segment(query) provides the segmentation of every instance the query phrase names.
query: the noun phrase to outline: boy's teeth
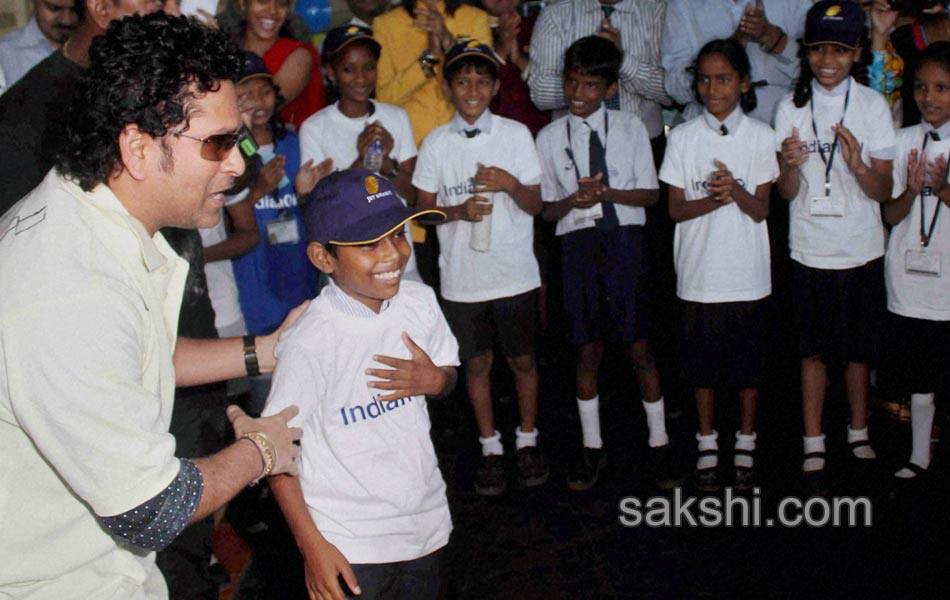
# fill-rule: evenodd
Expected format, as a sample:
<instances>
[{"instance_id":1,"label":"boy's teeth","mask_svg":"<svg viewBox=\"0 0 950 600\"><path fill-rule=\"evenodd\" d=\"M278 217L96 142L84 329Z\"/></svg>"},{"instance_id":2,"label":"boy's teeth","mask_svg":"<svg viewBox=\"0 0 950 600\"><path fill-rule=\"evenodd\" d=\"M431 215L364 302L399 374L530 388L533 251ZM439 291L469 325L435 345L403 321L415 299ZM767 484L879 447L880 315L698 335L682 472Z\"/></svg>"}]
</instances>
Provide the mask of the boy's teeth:
<instances>
[{"instance_id":1,"label":"boy's teeth","mask_svg":"<svg viewBox=\"0 0 950 600\"><path fill-rule=\"evenodd\" d=\"M381 279L388 280L394 279L398 278L400 271L398 270L388 272L375 274L374 277Z\"/></svg>"}]
</instances>

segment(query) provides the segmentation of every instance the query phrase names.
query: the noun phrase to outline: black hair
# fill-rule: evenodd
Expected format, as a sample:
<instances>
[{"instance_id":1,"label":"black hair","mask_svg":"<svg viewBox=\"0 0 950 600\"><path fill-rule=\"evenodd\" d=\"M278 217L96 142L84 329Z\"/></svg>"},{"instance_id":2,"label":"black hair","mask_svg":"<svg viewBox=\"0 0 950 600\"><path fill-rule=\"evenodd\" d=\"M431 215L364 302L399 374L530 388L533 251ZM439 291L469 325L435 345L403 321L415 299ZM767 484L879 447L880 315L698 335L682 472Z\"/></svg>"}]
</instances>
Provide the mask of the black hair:
<instances>
[{"instance_id":1,"label":"black hair","mask_svg":"<svg viewBox=\"0 0 950 600\"><path fill-rule=\"evenodd\" d=\"M470 69L481 75L489 74L493 80L498 80L499 74L497 64L483 55L473 53L464 55L456 60L446 67L443 73L443 77L446 82L451 82L456 75Z\"/></svg>"},{"instance_id":2,"label":"black hair","mask_svg":"<svg viewBox=\"0 0 950 600\"><path fill-rule=\"evenodd\" d=\"M208 28L189 18L172 16L160 12L147 15L135 15L111 22L105 34L95 38L90 48L90 63L73 101L66 142L58 158L58 167L63 174L73 179L86 191L105 181L122 167L118 139L125 125L134 124L157 139L183 123L186 130L194 100L219 89L223 80L237 81L244 69L244 55L229 39L226 33Z\"/></svg>"},{"instance_id":3,"label":"black hair","mask_svg":"<svg viewBox=\"0 0 950 600\"><path fill-rule=\"evenodd\" d=\"M459 7L464 4L463 0L445 0L444 4L446 13L450 16L453 16ZM411 16L415 17L415 9L417 4L417 0L402 0L402 6Z\"/></svg>"},{"instance_id":4,"label":"black hair","mask_svg":"<svg viewBox=\"0 0 950 600\"><path fill-rule=\"evenodd\" d=\"M609 87L618 81L620 68L623 58L622 52L612 41L596 36L589 36L580 39L571 44L565 52L563 73L574 71L580 74L603 77Z\"/></svg>"},{"instance_id":5,"label":"black hair","mask_svg":"<svg viewBox=\"0 0 950 600\"><path fill-rule=\"evenodd\" d=\"M920 52L917 57L917 63L915 67L914 76L916 79L916 74L923 65L928 63L937 65L946 72L950 74L950 42L946 41L938 41L932 43Z\"/></svg>"},{"instance_id":6,"label":"black hair","mask_svg":"<svg viewBox=\"0 0 950 600\"><path fill-rule=\"evenodd\" d=\"M749 90L740 94L739 103L742 110L747 113L753 111L757 105L757 99L751 79L751 65L746 51L742 44L734 38L712 40L704 45L697 56L693 69L697 76L700 62L707 56L718 55L724 58L739 75L741 79L748 79L750 83ZM702 101L698 93L696 82L694 77L694 91L697 101Z\"/></svg>"},{"instance_id":7,"label":"black hair","mask_svg":"<svg viewBox=\"0 0 950 600\"><path fill-rule=\"evenodd\" d=\"M795 86L793 96L793 103L795 107L800 108L809 103L812 97L812 83L814 79L814 74L811 68L808 57L809 49L815 46L807 46L803 43L800 43L799 53L800 63L800 74ZM859 70L865 68L858 65L858 63L853 63L851 67L851 74L856 75Z\"/></svg>"}]
</instances>

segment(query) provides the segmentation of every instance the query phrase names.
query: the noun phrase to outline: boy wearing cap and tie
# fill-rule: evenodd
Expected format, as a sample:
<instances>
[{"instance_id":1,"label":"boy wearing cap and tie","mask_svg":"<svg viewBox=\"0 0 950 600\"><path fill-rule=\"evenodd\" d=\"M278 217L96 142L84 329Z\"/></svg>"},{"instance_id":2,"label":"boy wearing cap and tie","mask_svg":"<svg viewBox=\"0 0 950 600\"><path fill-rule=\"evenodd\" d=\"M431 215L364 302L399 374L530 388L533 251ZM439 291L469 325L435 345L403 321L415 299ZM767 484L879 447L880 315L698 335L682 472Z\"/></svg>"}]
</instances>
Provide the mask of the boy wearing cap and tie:
<instances>
[{"instance_id":1,"label":"boy wearing cap and tie","mask_svg":"<svg viewBox=\"0 0 950 600\"><path fill-rule=\"evenodd\" d=\"M295 425L309 433L309 441L302 446L300 478L271 478L270 485L304 558L307 585L312 596L343 598L340 576L351 593L366 598L378 598L382 589L400 590L403 597L436 598L440 550L447 544L452 527L443 481L429 435L426 396L442 397L455 386L458 346L440 310L433 291L421 283L400 280L410 253L403 224L421 216L444 218L442 211L407 209L387 180L364 169L349 169L322 178L305 206L309 259L331 281L279 343L280 362L264 414L273 414L292 403L301 406Z\"/></svg>"},{"instance_id":2,"label":"boy wearing cap and tie","mask_svg":"<svg viewBox=\"0 0 950 600\"><path fill-rule=\"evenodd\" d=\"M443 308L460 345L460 358L465 364L467 391L474 410L481 441L482 462L476 474L475 491L484 496L502 495L507 488L500 432L495 431L490 384L494 342L497 336L514 376L521 420L515 433L520 486L539 486L548 479L548 470L537 447L538 374L535 359L534 323L537 291L541 284L538 264L533 252L533 216L540 213L540 165L530 131L523 124L492 114L488 107L499 88L498 73L499 59L488 46L473 40L456 44L446 55L443 71L443 92L452 99L457 112L451 121L430 133L422 144L413 179L419 207L441 206L448 216L445 223L437 228L441 250L439 262Z\"/></svg>"}]
</instances>

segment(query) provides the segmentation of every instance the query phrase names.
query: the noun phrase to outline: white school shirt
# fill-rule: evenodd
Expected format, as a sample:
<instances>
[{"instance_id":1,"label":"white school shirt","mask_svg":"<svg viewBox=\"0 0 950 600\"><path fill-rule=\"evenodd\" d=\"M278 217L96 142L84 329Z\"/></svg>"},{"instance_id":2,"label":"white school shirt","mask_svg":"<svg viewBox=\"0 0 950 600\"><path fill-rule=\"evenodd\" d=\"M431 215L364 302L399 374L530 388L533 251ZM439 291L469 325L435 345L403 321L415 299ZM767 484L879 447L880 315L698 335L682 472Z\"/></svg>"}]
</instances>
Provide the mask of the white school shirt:
<instances>
[{"instance_id":1,"label":"white school shirt","mask_svg":"<svg viewBox=\"0 0 950 600\"><path fill-rule=\"evenodd\" d=\"M825 195L825 164L820 157L813 128L810 103L800 108L795 107L790 93L780 103L775 117L776 152L780 152L782 142L796 128L803 143L809 145L810 155L800 170L801 184L797 195L790 203L790 225L789 242L791 258L809 267L823 269L846 269L858 267L884 255L884 229L880 214L881 205L866 195L845 163L840 145L835 153L831 178L831 194L844 199L844 217L810 216L809 207L811 198ZM870 159L892 160L895 156L896 138L888 106L881 94L848 78L831 92L816 83L812 85L817 130L828 159L835 135L830 128L841 120L846 96L849 106L843 122L862 145L862 159L870 166Z\"/></svg>"},{"instance_id":2,"label":"white school shirt","mask_svg":"<svg viewBox=\"0 0 950 600\"><path fill-rule=\"evenodd\" d=\"M431 288L420 283L405 280L384 311L367 317L339 310L332 298L339 290L332 287L312 301L296 323L282 336L277 351L278 361L264 415L272 415L293 404L301 411L289 424L303 428L300 462L300 483L309 512L320 532L353 564L398 562L420 558L446 545L452 528L444 484L429 433L430 427L425 396L414 396L377 404L376 396L387 393L368 388L367 368L388 368L372 359L375 354L410 359L410 353L401 337L404 330L437 366L459 366L458 347Z\"/></svg>"},{"instance_id":3,"label":"white school shirt","mask_svg":"<svg viewBox=\"0 0 950 600\"><path fill-rule=\"evenodd\" d=\"M901 316L938 321L950 321L950 209L926 188L914 200L906 217L892 229L885 257L885 273L886 277L888 310ZM921 203L923 201L926 231L930 229L936 204L941 204L933 234L926 250L941 253L941 277L919 274L908 274L905 270L905 257L907 250L920 250ZM925 133L934 129L927 123L901 129L897 135L897 156L894 162L894 184L892 196L896 198L907 189L907 164L911 150L921 150ZM940 156L950 159L950 125L945 125L938 131L940 141L929 139L925 151L928 161L936 160Z\"/></svg>"},{"instance_id":4,"label":"white school shirt","mask_svg":"<svg viewBox=\"0 0 950 600\"><path fill-rule=\"evenodd\" d=\"M474 223L460 219L436 227L440 246L439 262L442 297L453 302L481 302L518 295L540 287L540 273L533 247L534 217L523 211L506 192L491 193L494 202L491 217L491 242L488 252L479 252L469 248ZM530 131L522 124L486 111L475 125L468 125L457 114L451 122L434 130L423 141L412 183L420 190L437 194L437 205L448 207L460 205L475 194L473 180L479 164L503 168L524 185L537 185L541 179L541 169ZM478 128L482 133L468 139L461 130Z\"/></svg>"},{"instance_id":5,"label":"white school shirt","mask_svg":"<svg viewBox=\"0 0 950 600\"><path fill-rule=\"evenodd\" d=\"M338 102L324 108L307 118L302 125L298 134L301 165L312 158L314 166L327 158L333 159L333 171L348 169L358 157L357 140L367 124L377 121L390 133L394 141L392 156L399 164L418 155L409 118L405 110L395 105L371 101L373 113L352 119L339 111ZM413 248L404 273L418 280L415 252ZM407 221L405 225L406 236L410 239L410 225Z\"/></svg>"},{"instance_id":6,"label":"white school shirt","mask_svg":"<svg viewBox=\"0 0 950 600\"><path fill-rule=\"evenodd\" d=\"M733 202L704 215L676 224L674 239L674 255L677 277L677 296L687 301L709 303L750 301L764 298L771 293L769 236L766 221L756 222ZM774 131L759 120L745 116L740 108L736 109L722 124L707 111L671 131L659 178L670 185L684 189L686 201L696 201L708 196L707 181L710 173L716 170L715 158L725 164L745 190L754 195L758 186L775 180L780 172L773 149ZM724 136L719 127L724 124L729 132Z\"/></svg>"},{"instance_id":7,"label":"white school shirt","mask_svg":"<svg viewBox=\"0 0 950 600\"><path fill-rule=\"evenodd\" d=\"M537 148L543 171L541 186L542 201L557 202L578 191L577 174L589 178L589 142L591 129L595 129L605 146L610 188L621 190L647 189L652 190L659 187L648 133L641 120L631 113L606 109L602 106L586 119L573 115L567 115L549 124L538 133ZM620 226L646 224L646 213L643 207L613 204ZM578 209L572 209L556 225L556 235L560 236L578 230L597 226L591 219L577 220ZM568 136L568 127L570 127L570 142Z\"/></svg>"}]
</instances>

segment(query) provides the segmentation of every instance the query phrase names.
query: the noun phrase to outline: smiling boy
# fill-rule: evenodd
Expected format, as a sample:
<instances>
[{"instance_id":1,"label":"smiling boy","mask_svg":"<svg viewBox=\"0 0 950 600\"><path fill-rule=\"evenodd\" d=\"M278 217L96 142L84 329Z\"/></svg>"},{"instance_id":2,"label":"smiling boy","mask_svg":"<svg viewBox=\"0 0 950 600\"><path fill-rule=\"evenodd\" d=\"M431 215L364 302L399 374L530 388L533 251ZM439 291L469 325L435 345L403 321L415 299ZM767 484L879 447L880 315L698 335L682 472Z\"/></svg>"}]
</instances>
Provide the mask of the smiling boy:
<instances>
[{"instance_id":1,"label":"smiling boy","mask_svg":"<svg viewBox=\"0 0 950 600\"><path fill-rule=\"evenodd\" d=\"M549 472L537 445L538 375L535 359L534 323L537 292L541 282L538 264L533 251L534 218L541 210L539 190L541 171L531 134L523 124L492 114L488 107L499 88L497 55L486 45L474 40L456 44L445 57L443 92L452 99L457 111L452 121L434 130L423 142L413 179L419 206L442 206L449 218L437 228L441 251L439 262L444 312L460 344L460 357L465 364L467 391L475 414L483 458L476 475L475 490L481 495L496 496L506 492L501 435L494 427L490 376L496 337L514 375L520 418L515 434L520 487L536 487L546 482ZM482 223L489 231L487 247L478 244L475 227L490 216L490 223Z\"/></svg>"},{"instance_id":2,"label":"smiling boy","mask_svg":"<svg viewBox=\"0 0 950 600\"><path fill-rule=\"evenodd\" d=\"M313 265L330 276L330 282L278 345L281 361L264 414L273 414L292 402L301 405L297 424L312 436L301 448L301 479L277 477L269 482L304 557L307 584L312 596L344 598L338 576L342 577L351 592L372 599L389 586L407 590L402 597L436 598L440 549L447 544L452 526L443 482L429 435L430 428L425 396L444 396L454 387L458 348L431 289L420 283L399 280L410 254L403 224L419 216L445 217L440 211L405 208L388 181L364 169L349 169L323 178L304 207L309 242L308 255Z\"/></svg>"}]
</instances>

